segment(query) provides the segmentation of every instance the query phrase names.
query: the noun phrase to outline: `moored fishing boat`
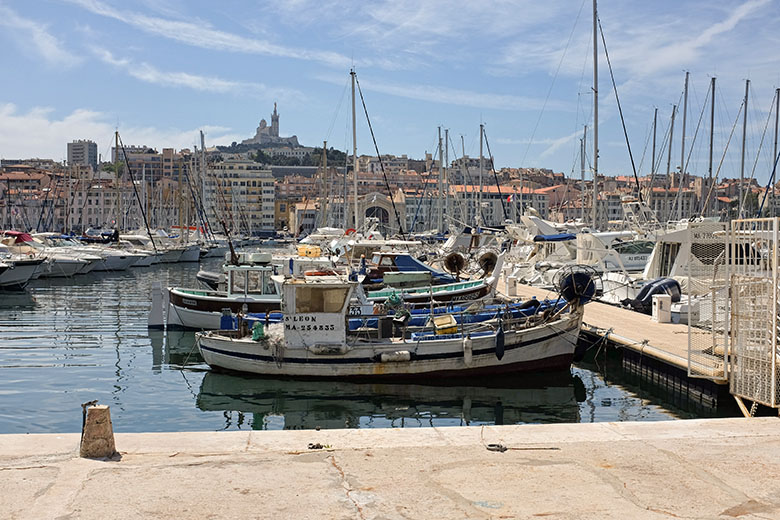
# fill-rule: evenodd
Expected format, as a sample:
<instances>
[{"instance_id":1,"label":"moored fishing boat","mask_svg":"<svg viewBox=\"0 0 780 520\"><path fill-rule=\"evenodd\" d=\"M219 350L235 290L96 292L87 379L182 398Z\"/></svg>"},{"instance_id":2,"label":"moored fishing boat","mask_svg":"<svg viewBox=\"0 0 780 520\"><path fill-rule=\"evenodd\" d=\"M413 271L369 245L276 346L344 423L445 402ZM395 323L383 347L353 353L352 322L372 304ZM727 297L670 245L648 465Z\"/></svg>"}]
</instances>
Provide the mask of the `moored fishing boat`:
<instances>
[{"instance_id":1,"label":"moored fishing boat","mask_svg":"<svg viewBox=\"0 0 780 520\"><path fill-rule=\"evenodd\" d=\"M449 327L414 333L407 337L404 324L394 323L391 316L380 316L375 332L369 333L362 328L354 333L348 332L350 302L358 284L331 277L314 280L288 279L281 282L283 321L263 327L258 321L253 327L250 336L238 331L212 331L196 334L198 347L205 361L214 368L274 376L341 378L396 378L476 376L544 369L558 369L569 365L573 359L582 318L583 305L595 291L590 277L582 273L571 273L561 284L563 296L568 304L561 308L554 306L548 311L518 318L499 319L468 325L462 323Z\"/></svg>"}]
</instances>

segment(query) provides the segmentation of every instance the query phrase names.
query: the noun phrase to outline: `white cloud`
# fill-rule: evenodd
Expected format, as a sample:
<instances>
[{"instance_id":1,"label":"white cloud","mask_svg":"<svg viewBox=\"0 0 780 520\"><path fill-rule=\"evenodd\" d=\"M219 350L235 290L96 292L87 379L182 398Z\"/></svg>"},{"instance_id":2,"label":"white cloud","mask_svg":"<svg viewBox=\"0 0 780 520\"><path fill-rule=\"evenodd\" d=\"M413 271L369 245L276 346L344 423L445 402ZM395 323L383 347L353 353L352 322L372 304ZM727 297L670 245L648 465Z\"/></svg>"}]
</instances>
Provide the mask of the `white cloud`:
<instances>
[{"instance_id":1,"label":"white cloud","mask_svg":"<svg viewBox=\"0 0 780 520\"><path fill-rule=\"evenodd\" d=\"M261 83L228 80L213 76L205 76L176 71L164 71L146 62L134 63L131 59L115 57L111 52L104 49L92 48L95 55L104 62L119 68L138 80L157 85L169 87L182 87L205 92L242 94L260 98L270 98L282 100L301 99L305 96L300 91L280 88L271 88Z\"/></svg>"},{"instance_id":2,"label":"white cloud","mask_svg":"<svg viewBox=\"0 0 780 520\"><path fill-rule=\"evenodd\" d=\"M346 67L350 62L349 58L334 52L310 50L285 46L258 39L246 37L215 29L208 24L146 16L133 11L121 11L98 0L69 0L95 14L111 18L128 24L140 30L189 45L201 48L233 52L237 52L316 61L335 66Z\"/></svg>"},{"instance_id":3,"label":"white cloud","mask_svg":"<svg viewBox=\"0 0 780 520\"><path fill-rule=\"evenodd\" d=\"M542 107L544 100L508 94L484 93L460 89L430 85L398 84L385 81L360 81L361 87L367 91L371 91L398 97L423 101L485 109L512 110L536 110ZM318 76L320 80L337 85L343 85L344 79L328 76ZM568 110L568 104L554 101L547 104L551 110Z\"/></svg>"},{"instance_id":4,"label":"white cloud","mask_svg":"<svg viewBox=\"0 0 780 520\"><path fill-rule=\"evenodd\" d=\"M42 57L48 64L60 67L70 67L80 63L80 59L66 50L58 39L47 31L49 26L20 16L14 11L4 5L0 5L0 26L5 27L9 33L15 35L14 42L24 50L32 50Z\"/></svg>"},{"instance_id":5,"label":"white cloud","mask_svg":"<svg viewBox=\"0 0 780 520\"><path fill-rule=\"evenodd\" d=\"M14 104L0 104L0 158L26 158L37 157L65 160L67 143L75 139L90 139L98 143L98 150L104 157L108 154L113 142L114 125L107 114L87 109L78 109L60 118L54 117L52 108L36 107L23 114ZM138 127L119 127L120 135L125 144L147 144L154 147L190 148L195 144L199 144L198 130L202 130L206 133L207 145L224 144L246 138L225 127L214 125L206 125L199 128L188 129L172 128L160 128L148 126Z\"/></svg>"}]
</instances>

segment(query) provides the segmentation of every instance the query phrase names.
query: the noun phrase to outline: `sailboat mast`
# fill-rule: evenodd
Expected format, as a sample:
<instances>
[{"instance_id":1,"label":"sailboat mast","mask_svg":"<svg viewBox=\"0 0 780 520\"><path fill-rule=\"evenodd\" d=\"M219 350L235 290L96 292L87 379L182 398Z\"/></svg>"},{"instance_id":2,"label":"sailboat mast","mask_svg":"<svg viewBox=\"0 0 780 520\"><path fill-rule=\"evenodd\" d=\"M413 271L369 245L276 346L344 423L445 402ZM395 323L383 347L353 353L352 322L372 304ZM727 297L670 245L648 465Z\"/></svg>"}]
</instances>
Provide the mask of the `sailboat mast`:
<instances>
[{"instance_id":1,"label":"sailboat mast","mask_svg":"<svg viewBox=\"0 0 780 520\"><path fill-rule=\"evenodd\" d=\"M437 213L437 232L442 234L443 230L443 175L444 177L443 168L443 152L441 131L441 127L438 127L438 141L439 157L438 180L438 190Z\"/></svg>"},{"instance_id":2,"label":"sailboat mast","mask_svg":"<svg viewBox=\"0 0 780 520\"><path fill-rule=\"evenodd\" d=\"M742 139L741 162L740 175L739 194L738 217L743 218L744 192L744 175L745 161L746 141L747 121L749 88L750 82L748 78L746 81L744 103L743 126Z\"/></svg>"},{"instance_id":3,"label":"sailboat mast","mask_svg":"<svg viewBox=\"0 0 780 520\"><path fill-rule=\"evenodd\" d=\"M444 166L444 187L445 207L446 215L451 216L450 203L449 177L448 179L449 172L448 170L449 164L449 139L448 134L449 130L445 128L445 143Z\"/></svg>"},{"instance_id":4,"label":"sailboat mast","mask_svg":"<svg viewBox=\"0 0 780 520\"><path fill-rule=\"evenodd\" d=\"M355 96L355 80L356 76L353 68L350 73L351 77L352 101L352 119L353 141L353 185L354 207L354 228L358 229L358 159L356 153L356 119Z\"/></svg>"},{"instance_id":5,"label":"sailboat mast","mask_svg":"<svg viewBox=\"0 0 780 520\"><path fill-rule=\"evenodd\" d=\"M327 228L328 224L327 217L328 219L327 205L329 194L328 172L327 157L327 143L326 139L323 143L323 168L324 190L324 201L322 205L322 210L324 218L324 226Z\"/></svg>"},{"instance_id":6,"label":"sailboat mast","mask_svg":"<svg viewBox=\"0 0 780 520\"><path fill-rule=\"evenodd\" d=\"M706 201L705 199L705 204L709 204L709 195L713 181L713 155L714 133L715 96L715 83L716 79L714 76L711 80L711 120L710 131L709 150L708 173L708 193Z\"/></svg>"},{"instance_id":7,"label":"sailboat mast","mask_svg":"<svg viewBox=\"0 0 780 520\"><path fill-rule=\"evenodd\" d=\"M657 115L658 111L657 106L654 110L653 127L653 142L652 146L651 167L651 175L656 172L656 151L657 129Z\"/></svg>"},{"instance_id":8,"label":"sailboat mast","mask_svg":"<svg viewBox=\"0 0 780 520\"><path fill-rule=\"evenodd\" d=\"M466 182L466 175L468 168L466 164L465 143L464 137L461 133L462 155L462 159L460 167L460 178L462 179L462 183L467 190L464 191L466 214L462 220L465 222L469 222L469 208L473 206L473 183L469 180L468 185Z\"/></svg>"},{"instance_id":9,"label":"sailboat mast","mask_svg":"<svg viewBox=\"0 0 780 520\"><path fill-rule=\"evenodd\" d=\"M677 109L677 105L673 105L671 117L669 139L669 144L668 153L666 174L668 179L670 178L671 170L671 164L672 148L675 117Z\"/></svg>"},{"instance_id":10,"label":"sailboat mast","mask_svg":"<svg viewBox=\"0 0 780 520\"><path fill-rule=\"evenodd\" d=\"M598 161L599 152L598 143L598 44L597 25L598 21L597 8L597 0L593 0L593 93L594 111L593 144L594 148L593 159L593 189L592 212L592 225L595 231L597 227L597 193Z\"/></svg>"},{"instance_id":11,"label":"sailboat mast","mask_svg":"<svg viewBox=\"0 0 780 520\"><path fill-rule=\"evenodd\" d=\"M683 115L681 137L681 151L680 174L680 181L678 187L681 191L684 177L685 163L685 145L687 122L688 89L689 81L689 72L686 71L684 88L683 109ZM683 204L680 199L680 204Z\"/></svg>"},{"instance_id":12,"label":"sailboat mast","mask_svg":"<svg viewBox=\"0 0 780 520\"><path fill-rule=\"evenodd\" d=\"M775 129L773 153L773 159L776 161L778 154L778 136L780 129L780 88L777 87L775 97ZM775 185L777 181L776 178L772 180L771 192L772 198L772 217L775 217Z\"/></svg>"},{"instance_id":13,"label":"sailboat mast","mask_svg":"<svg viewBox=\"0 0 780 520\"><path fill-rule=\"evenodd\" d=\"M585 183L586 161L586 147L587 131L588 127L585 124L584 129L583 136L581 140L581 151L580 149L581 166L581 216L580 214L581 221L584 225L585 219Z\"/></svg>"},{"instance_id":14,"label":"sailboat mast","mask_svg":"<svg viewBox=\"0 0 780 520\"><path fill-rule=\"evenodd\" d=\"M481 219L482 196L483 186L483 171L484 167L483 160L483 140L484 130L483 132L484 125L480 123L480 141L479 174L479 189L477 202L476 215L477 222L478 226L482 224Z\"/></svg>"},{"instance_id":15,"label":"sailboat mast","mask_svg":"<svg viewBox=\"0 0 780 520\"><path fill-rule=\"evenodd\" d=\"M119 138L118 129L115 132L115 159L116 181L117 214L116 221L116 228L122 230L122 217L123 213L121 191L121 175L119 167L120 164L119 159L120 148L119 150Z\"/></svg>"}]
</instances>

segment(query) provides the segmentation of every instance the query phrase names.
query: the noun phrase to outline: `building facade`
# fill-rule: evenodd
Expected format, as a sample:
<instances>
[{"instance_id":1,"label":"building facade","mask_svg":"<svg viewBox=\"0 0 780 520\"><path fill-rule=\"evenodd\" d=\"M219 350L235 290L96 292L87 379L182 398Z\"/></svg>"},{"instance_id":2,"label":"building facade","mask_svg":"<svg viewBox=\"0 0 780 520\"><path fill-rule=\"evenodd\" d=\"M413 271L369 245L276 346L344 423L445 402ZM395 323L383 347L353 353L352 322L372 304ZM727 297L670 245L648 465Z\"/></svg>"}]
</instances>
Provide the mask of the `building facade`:
<instances>
[{"instance_id":1,"label":"building facade","mask_svg":"<svg viewBox=\"0 0 780 520\"><path fill-rule=\"evenodd\" d=\"M67 144L67 159L68 165L74 165L91 166L94 171L97 171L98 161L98 155L97 144L90 140L75 140Z\"/></svg>"}]
</instances>

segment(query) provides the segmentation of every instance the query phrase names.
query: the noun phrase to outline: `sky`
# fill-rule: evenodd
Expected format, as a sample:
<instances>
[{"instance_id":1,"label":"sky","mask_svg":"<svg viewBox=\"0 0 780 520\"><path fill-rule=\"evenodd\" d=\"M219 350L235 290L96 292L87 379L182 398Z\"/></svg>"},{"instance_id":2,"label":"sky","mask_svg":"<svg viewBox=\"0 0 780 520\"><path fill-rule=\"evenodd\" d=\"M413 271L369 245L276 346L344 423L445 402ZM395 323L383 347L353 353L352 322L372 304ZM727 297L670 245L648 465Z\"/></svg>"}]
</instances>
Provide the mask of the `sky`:
<instances>
[{"instance_id":1,"label":"sky","mask_svg":"<svg viewBox=\"0 0 780 520\"><path fill-rule=\"evenodd\" d=\"M349 70L354 66L379 152L421 158L437 149L439 127L449 129L451 161L463 153L478 157L480 122L497 166L543 167L580 177L579 149L584 126L593 126L592 0L500 0L479 2L454 0L286 0L275 2L179 0L0 0L0 71L0 158L66 158L66 143L77 138L95 140L103 157L109 156L115 128L126 145L183 148L198 144L198 130L205 131L207 147L251 138L262 117L268 121L276 101L280 115L280 134L297 136L303 145L352 149ZM681 104L685 71L690 71L685 160L687 172L706 174L708 163L710 77L716 77L713 167L721 177L737 177L741 166L742 108L746 79L750 80L744 175L766 181L772 168L774 131L773 98L780 81L780 0L601 0L598 10L633 156L632 166L600 34L599 39L599 173L611 175L649 174L654 110L658 108L656 170L665 174L668 157L667 138L673 105ZM357 98L358 154L377 154L362 105ZM670 170L681 164L682 111L676 116ZM592 164L592 133L588 133L586 158Z\"/></svg>"}]
</instances>

